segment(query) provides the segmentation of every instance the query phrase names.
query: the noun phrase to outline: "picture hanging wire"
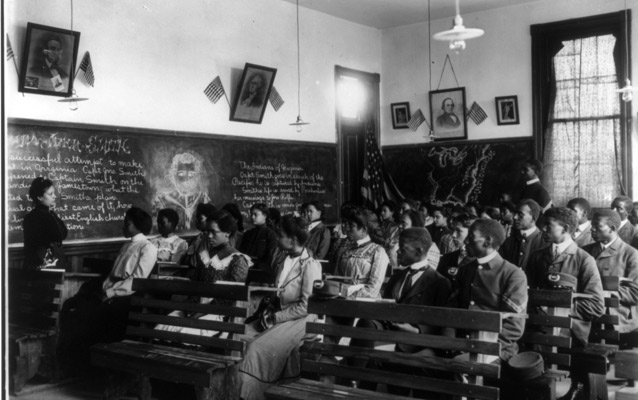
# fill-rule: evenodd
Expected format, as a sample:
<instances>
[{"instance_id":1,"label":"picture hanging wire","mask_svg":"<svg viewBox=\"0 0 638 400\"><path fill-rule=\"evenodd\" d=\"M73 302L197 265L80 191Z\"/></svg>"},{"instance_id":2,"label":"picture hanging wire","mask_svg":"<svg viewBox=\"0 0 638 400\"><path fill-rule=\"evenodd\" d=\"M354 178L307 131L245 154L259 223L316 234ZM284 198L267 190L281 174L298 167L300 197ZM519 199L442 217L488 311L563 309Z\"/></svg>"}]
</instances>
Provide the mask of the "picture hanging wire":
<instances>
[{"instance_id":1,"label":"picture hanging wire","mask_svg":"<svg viewBox=\"0 0 638 400\"><path fill-rule=\"evenodd\" d=\"M69 103L69 109L75 112L78 108L78 101L85 101L90 99L88 98L82 97L78 97L75 88L72 89L72 95L63 99L58 100L58 102ZM73 0L70 0L70 31L73 31ZM71 72L75 67L75 62L74 57L71 57ZM78 68L73 77L73 83L76 78L80 68Z\"/></svg>"},{"instance_id":2,"label":"picture hanging wire","mask_svg":"<svg viewBox=\"0 0 638 400\"><path fill-rule=\"evenodd\" d=\"M459 83L454 70L452 62L450 58L449 53L446 57L439 82L437 86L437 90L439 90L440 86L446 66L449 62L450 67L452 72L457 86L455 87L460 87Z\"/></svg>"}]
</instances>

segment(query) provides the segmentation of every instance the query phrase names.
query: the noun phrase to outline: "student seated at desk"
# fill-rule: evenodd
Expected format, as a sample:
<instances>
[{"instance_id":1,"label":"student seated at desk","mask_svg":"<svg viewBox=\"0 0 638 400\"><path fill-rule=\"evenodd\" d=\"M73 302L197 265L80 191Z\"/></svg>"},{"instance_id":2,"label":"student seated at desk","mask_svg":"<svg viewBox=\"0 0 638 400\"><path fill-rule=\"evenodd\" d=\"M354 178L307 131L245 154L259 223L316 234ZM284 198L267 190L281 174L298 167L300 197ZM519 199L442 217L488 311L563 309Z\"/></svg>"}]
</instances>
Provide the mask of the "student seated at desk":
<instances>
[{"instance_id":1,"label":"student seated at desk","mask_svg":"<svg viewBox=\"0 0 638 400\"><path fill-rule=\"evenodd\" d=\"M151 243L158 248L158 253L157 257L158 261L166 261L179 262L187 251L188 247L187 242L175 234L175 230L179 222L179 215L175 210L168 208L159 210L157 218L157 225L160 236L155 238L151 239Z\"/></svg>"},{"instance_id":2,"label":"student seated at desk","mask_svg":"<svg viewBox=\"0 0 638 400\"><path fill-rule=\"evenodd\" d=\"M452 218L450 225L452 229L452 239L458 250L442 255L436 271L449 280L453 284L455 284L460 269L467 264L475 260L475 258L468 254L465 244L465 240L469 232L469 228L477 218L475 216L463 213Z\"/></svg>"},{"instance_id":3,"label":"student seated at desk","mask_svg":"<svg viewBox=\"0 0 638 400\"><path fill-rule=\"evenodd\" d=\"M269 211L267 205L262 203L256 203L250 209L251 217L254 227L244 233L239 251L250 256L254 264L254 268L266 271L274 278L275 271L271 271L272 257L277 247L277 233L267 226L267 222L269 217Z\"/></svg>"},{"instance_id":4,"label":"student seated at desk","mask_svg":"<svg viewBox=\"0 0 638 400\"><path fill-rule=\"evenodd\" d=\"M126 211L124 222L123 233L125 237L132 239L123 245L116 259L112 270L102 284L102 306L100 314L105 325L103 332L105 336L103 342L124 340L130 297L133 293L132 284L134 278L147 278L152 270L157 260L157 248L145 237L150 233L152 226L152 217L140 208L133 207Z\"/></svg>"},{"instance_id":5,"label":"student seated at desk","mask_svg":"<svg viewBox=\"0 0 638 400\"><path fill-rule=\"evenodd\" d=\"M219 281L245 282L249 266L252 264L249 257L239 252L229 244L230 237L237 231L236 221L227 211L218 211L206 221L206 231L211 250L206 256L202 264L197 266L191 277L193 281L213 283ZM206 336L215 336L219 332L196 328L177 327L163 324L157 326L156 329ZM216 315L205 315L197 313L188 315L180 310L170 312L168 316L187 317L194 319L212 320L221 321L223 317ZM209 298L191 297L190 302L206 304L216 301Z\"/></svg>"},{"instance_id":6,"label":"student seated at desk","mask_svg":"<svg viewBox=\"0 0 638 400\"><path fill-rule=\"evenodd\" d=\"M592 237L591 227L591 223L588 219L591 215L591 208L589 202L583 198L573 198L568 201L566 207L572 210L576 213L578 226L574 232L573 238L577 245L582 248L594 241Z\"/></svg>"},{"instance_id":7,"label":"student seated at desk","mask_svg":"<svg viewBox=\"0 0 638 400\"><path fill-rule=\"evenodd\" d=\"M503 243L505 234L502 226L497 220L477 219L470 227L465 243L468 254L476 258L476 260L464 266L458 273L456 288L452 303L455 307L473 310L495 311L513 313L525 313L528 299L527 282L525 274L521 269L502 258L498 252L499 246ZM517 342L523 334L525 325L525 319L512 317L503 320L502 329L498 336L498 341L501 345L501 355L495 362L507 361L518 352Z\"/></svg>"},{"instance_id":8,"label":"student seated at desk","mask_svg":"<svg viewBox=\"0 0 638 400\"><path fill-rule=\"evenodd\" d=\"M321 202L313 201L308 203L305 210L306 214L305 215L310 224L308 229L309 231L309 236L306 247L316 260L325 260L327 256L330 246L330 241L331 233L327 226L323 224L325 208Z\"/></svg>"},{"instance_id":9,"label":"student seated at desk","mask_svg":"<svg viewBox=\"0 0 638 400\"><path fill-rule=\"evenodd\" d=\"M278 311L265 314L261 321L254 321L265 329L249 342L245 357L239 367L239 377L241 388L241 398L245 400L263 399L265 390L270 386L284 380L293 380L298 378L300 373L300 362L298 348L307 337L305 328L307 322L314 322L318 316L307 313L308 299L312 292L314 280L321 279L321 267L318 261L310 256L304 246L308 236L306 219L302 217L285 216L282 221L278 243L281 250L275 254L273 266L276 271L276 286L283 290L277 294Z\"/></svg>"},{"instance_id":10,"label":"student seated at desk","mask_svg":"<svg viewBox=\"0 0 638 400\"><path fill-rule=\"evenodd\" d=\"M572 235L577 225L576 213L568 208L564 207L558 207L547 210L544 215L542 227L543 235L551 245L535 252L530 258L527 272L531 288L550 289L553 285L552 278L560 273L574 277L576 281L575 292L589 296L577 298L570 313L572 320L571 335L573 339L572 347L583 347L587 345L591 328L591 321L605 313L602 284L599 272L593 257L584 250L579 248L573 240ZM587 378L586 374L571 370L571 386L567 394L561 398L565 400L582 398Z\"/></svg>"},{"instance_id":11,"label":"student seated at desk","mask_svg":"<svg viewBox=\"0 0 638 400\"><path fill-rule=\"evenodd\" d=\"M209 242L206 231L206 221L213 216L217 209L211 204L207 204L201 203L197 205L195 213L196 227L201 233L194 237L190 242L186 253L181 260L182 265L187 265L193 269L200 265L203 265L201 254L207 254L209 250Z\"/></svg>"},{"instance_id":12,"label":"student seated at desk","mask_svg":"<svg viewBox=\"0 0 638 400\"><path fill-rule=\"evenodd\" d=\"M428 264L427 254L432 242L431 236L426 228L410 228L400 233L399 241L398 262L406 268L395 273L390 279L383 294L384 298L395 299L398 304L443 307L447 304L451 291L451 283ZM424 325L399 324L387 321L369 320L359 320L356 326L384 330L391 330L401 332L421 333L438 335L442 333L440 328ZM411 373L431 377L442 377L434 371L410 368L408 372L406 367L397 368L391 364L379 366L380 369L396 372ZM436 354L433 349L399 343L394 351L430 356ZM373 340L352 339L350 345L359 347L372 348L375 344ZM389 385L387 390L392 394L406 396L410 393L408 389ZM355 358L349 361L350 366L362 367L367 364L369 360L360 360ZM416 391L415 397L428 399L427 394ZM360 387L366 390L369 383L365 382Z\"/></svg>"}]
</instances>

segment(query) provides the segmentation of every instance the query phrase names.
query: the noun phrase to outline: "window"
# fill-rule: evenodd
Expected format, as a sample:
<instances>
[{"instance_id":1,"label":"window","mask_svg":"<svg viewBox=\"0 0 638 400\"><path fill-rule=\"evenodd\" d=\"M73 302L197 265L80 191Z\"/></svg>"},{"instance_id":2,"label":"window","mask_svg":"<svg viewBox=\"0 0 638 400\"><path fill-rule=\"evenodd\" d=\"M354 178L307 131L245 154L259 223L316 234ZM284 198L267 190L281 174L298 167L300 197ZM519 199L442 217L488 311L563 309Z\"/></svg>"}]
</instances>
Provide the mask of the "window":
<instances>
[{"instance_id":1,"label":"window","mask_svg":"<svg viewBox=\"0 0 638 400\"><path fill-rule=\"evenodd\" d=\"M630 105L621 101L619 93L614 92L624 80L624 12L602 16L542 25L532 26L533 41L534 121L537 150L544 164L543 182L552 196L555 205L565 205L570 198L584 197L595 207L609 207L613 198L627 192L629 151L628 129L624 122Z\"/></svg>"}]
</instances>

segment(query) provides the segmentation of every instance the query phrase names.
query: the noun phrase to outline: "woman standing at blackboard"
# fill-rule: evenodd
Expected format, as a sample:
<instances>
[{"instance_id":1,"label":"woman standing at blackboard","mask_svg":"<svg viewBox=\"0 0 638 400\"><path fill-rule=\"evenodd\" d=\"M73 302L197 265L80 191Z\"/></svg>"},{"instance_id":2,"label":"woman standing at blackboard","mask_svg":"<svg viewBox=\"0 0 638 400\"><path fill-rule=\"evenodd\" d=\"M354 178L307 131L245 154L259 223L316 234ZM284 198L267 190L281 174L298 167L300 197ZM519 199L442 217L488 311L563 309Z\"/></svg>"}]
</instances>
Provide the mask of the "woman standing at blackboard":
<instances>
[{"instance_id":1,"label":"woman standing at blackboard","mask_svg":"<svg viewBox=\"0 0 638 400\"><path fill-rule=\"evenodd\" d=\"M55 205L56 195L53 181L39 177L33 180L29 190L29 197L33 200L34 207L24 218L23 224L24 240L24 261L23 268L30 270L46 268L64 269L66 265L62 242L67 237L68 231L64 222L51 210Z\"/></svg>"},{"instance_id":2,"label":"woman standing at blackboard","mask_svg":"<svg viewBox=\"0 0 638 400\"><path fill-rule=\"evenodd\" d=\"M269 211L267 205L262 203L257 203L252 206L250 210L251 217L254 227L244 233L239 250L240 252L249 255L254 263L254 268L262 270L266 272L274 282L274 276L276 272L271 265L272 257L277 247L278 240L277 235L266 223L269 216Z\"/></svg>"}]
</instances>

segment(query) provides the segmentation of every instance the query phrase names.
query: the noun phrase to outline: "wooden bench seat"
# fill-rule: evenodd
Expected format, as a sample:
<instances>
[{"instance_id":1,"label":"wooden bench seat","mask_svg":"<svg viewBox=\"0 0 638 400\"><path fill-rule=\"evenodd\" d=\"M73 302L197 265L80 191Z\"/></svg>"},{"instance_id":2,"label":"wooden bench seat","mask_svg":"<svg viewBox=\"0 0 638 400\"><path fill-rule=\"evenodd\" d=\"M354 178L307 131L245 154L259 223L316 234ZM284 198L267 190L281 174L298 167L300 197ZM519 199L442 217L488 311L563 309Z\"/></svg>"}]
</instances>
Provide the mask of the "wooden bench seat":
<instances>
[{"instance_id":1,"label":"wooden bench seat","mask_svg":"<svg viewBox=\"0 0 638 400\"><path fill-rule=\"evenodd\" d=\"M486 356L499 356L500 346L496 339L501 328L503 315L497 312L475 311L456 309L337 299L319 299L311 296L309 303L309 312L330 317L339 317L369 319L452 328L467 331L467 337L452 337L341 325L330 323L333 319L326 317L326 323L307 323L306 332L328 336L337 336L385 343L414 345L453 352L468 352L465 358L448 358L444 356L429 356L386 350L312 341L305 342L301 348L302 358L301 371L316 376L336 377L337 382L362 381L464 397L480 399L499 399L499 388L484 383L483 378L488 378L495 382L500 376L500 365L486 363ZM332 383L330 379L316 380L301 379L296 382L268 388L265 396L270 399L340 399L344 398L367 399L404 399L404 397ZM404 366L414 370L424 369L447 373L450 378L456 374L464 374L468 379L464 381L404 373L375 367L377 363ZM363 366L354 366L345 361L355 359L373 361ZM321 356L340 357L344 360L336 364Z\"/></svg>"},{"instance_id":2,"label":"wooden bench seat","mask_svg":"<svg viewBox=\"0 0 638 400\"><path fill-rule=\"evenodd\" d=\"M248 288L242 284L205 283L180 280L134 279L133 290L137 292L132 298L128 319L127 336L131 339L113 343L100 343L91 348L91 360L94 365L105 368L109 371L107 386L105 392L105 399L115 399L134 388L141 399L150 399L151 393L150 378L193 385L199 399L239 399L237 368L245 352L246 345L244 341L236 339L234 335L246 333L244 321L247 315ZM221 333L221 335L205 336L194 333L175 332L155 329L158 324L187 328L204 329ZM209 320L166 315L177 310L192 313L224 316L223 321ZM216 302L201 304L187 301L190 296L214 298Z\"/></svg>"},{"instance_id":3,"label":"wooden bench seat","mask_svg":"<svg viewBox=\"0 0 638 400\"><path fill-rule=\"evenodd\" d=\"M19 394L23 389L26 383L37 374L51 380L57 379L59 375L59 369L55 355L58 335L62 288L64 280L64 270L48 270L26 271L11 268L8 272L9 302L9 365L11 377L10 382L10 389L13 394Z\"/></svg>"}]
</instances>

